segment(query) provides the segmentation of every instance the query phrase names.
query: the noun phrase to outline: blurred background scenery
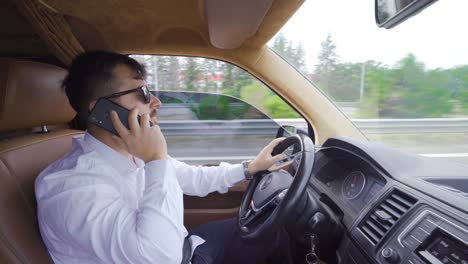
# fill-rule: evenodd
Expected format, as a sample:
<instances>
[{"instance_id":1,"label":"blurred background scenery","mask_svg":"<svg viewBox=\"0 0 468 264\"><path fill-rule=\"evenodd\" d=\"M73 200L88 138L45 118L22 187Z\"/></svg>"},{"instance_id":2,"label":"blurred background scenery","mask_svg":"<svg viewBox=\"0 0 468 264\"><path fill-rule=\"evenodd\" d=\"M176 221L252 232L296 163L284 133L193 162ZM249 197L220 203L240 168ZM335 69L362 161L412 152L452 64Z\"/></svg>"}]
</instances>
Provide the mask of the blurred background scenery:
<instances>
[{"instance_id":1,"label":"blurred background scenery","mask_svg":"<svg viewBox=\"0 0 468 264\"><path fill-rule=\"evenodd\" d=\"M456 20L464 16L462 12L468 8L468 2L463 0L439 1L416 16L391 30L379 29L374 20L374 1L315 0L306 2L276 36L268 43L269 47L299 71L323 93L371 140L384 143L406 151L431 157L448 159L468 163L468 37L463 32L463 24ZM166 56L135 55L137 59L147 65L149 83L155 91L188 91L228 95L246 102L279 123L290 123L306 126L301 116L278 96L262 83L245 71L228 63L206 58ZM248 111L225 97L214 98L207 97L188 108L196 118L205 120L238 119L241 111ZM257 141L251 140L249 155L254 155L267 140ZM190 148L186 144L178 155L187 156L183 149ZM248 154L232 150L240 158ZM182 140L180 135L174 142Z\"/></svg>"}]
</instances>

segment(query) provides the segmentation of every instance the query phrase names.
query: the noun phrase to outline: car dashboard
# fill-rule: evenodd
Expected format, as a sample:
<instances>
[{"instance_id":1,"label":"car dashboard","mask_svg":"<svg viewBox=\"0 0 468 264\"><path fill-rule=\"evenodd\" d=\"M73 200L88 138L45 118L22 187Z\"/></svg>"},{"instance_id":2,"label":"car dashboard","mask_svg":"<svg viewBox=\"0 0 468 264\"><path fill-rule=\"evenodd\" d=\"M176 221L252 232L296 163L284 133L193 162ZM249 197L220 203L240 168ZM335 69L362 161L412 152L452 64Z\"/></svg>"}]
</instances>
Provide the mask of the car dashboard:
<instances>
[{"instance_id":1,"label":"car dashboard","mask_svg":"<svg viewBox=\"0 0 468 264\"><path fill-rule=\"evenodd\" d=\"M460 164L434 160L397 151L380 144L343 138L332 138L316 150L315 162L310 183L310 189L317 194L321 202L329 207L340 220L346 231L343 236L337 252L337 263L457 263L468 264L468 196L463 192L454 192L444 186L431 183L437 180L448 181L456 179L458 184L466 185L468 181L468 169ZM455 190L458 186L450 186Z\"/></svg>"},{"instance_id":2,"label":"car dashboard","mask_svg":"<svg viewBox=\"0 0 468 264\"><path fill-rule=\"evenodd\" d=\"M386 180L378 170L370 164L349 152L335 148L324 148L317 153L315 167L316 165L316 173L314 176L316 179L315 185L321 187L321 191L337 204L345 213L346 218L345 220L346 224L351 224L352 220L370 203L383 188L386 184Z\"/></svg>"}]
</instances>

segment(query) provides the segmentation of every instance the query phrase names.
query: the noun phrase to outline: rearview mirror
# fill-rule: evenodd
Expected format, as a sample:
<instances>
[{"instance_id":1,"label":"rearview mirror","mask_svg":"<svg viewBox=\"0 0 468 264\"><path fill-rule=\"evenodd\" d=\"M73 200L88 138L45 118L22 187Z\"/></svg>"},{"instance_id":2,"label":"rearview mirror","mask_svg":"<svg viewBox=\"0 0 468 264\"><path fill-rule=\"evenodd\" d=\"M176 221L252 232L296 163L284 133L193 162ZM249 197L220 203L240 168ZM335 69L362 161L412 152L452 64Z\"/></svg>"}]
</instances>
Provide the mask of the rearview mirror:
<instances>
[{"instance_id":1,"label":"rearview mirror","mask_svg":"<svg viewBox=\"0 0 468 264\"><path fill-rule=\"evenodd\" d=\"M397 25L412 16L417 14L431 4L438 0L375 0L375 14L376 22L379 27L383 27L388 29L393 27Z\"/></svg>"}]
</instances>

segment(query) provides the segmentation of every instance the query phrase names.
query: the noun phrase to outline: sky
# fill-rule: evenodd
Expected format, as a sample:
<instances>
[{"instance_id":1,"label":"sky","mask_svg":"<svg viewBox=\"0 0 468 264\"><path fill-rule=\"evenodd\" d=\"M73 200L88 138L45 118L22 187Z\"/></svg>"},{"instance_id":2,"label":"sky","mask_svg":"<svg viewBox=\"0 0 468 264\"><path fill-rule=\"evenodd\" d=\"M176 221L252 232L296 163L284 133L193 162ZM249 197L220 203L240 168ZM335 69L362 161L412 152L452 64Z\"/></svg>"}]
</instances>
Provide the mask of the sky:
<instances>
[{"instance_id":1,"label":"sky","mask_svg":"<svg viewBox=\"0 0 468 264\"><path fill-rule=\"evenodd\" d=\"M468 41L467 20L468 0L439 0L415 16L390 30L378 27L375 22L374 15L374 0L306 0L301 7L281 30L285 37L295 44L301 43L305 47L307 67L311 72L317 61L317 57L321 48L320 43L325 40L328 33L332 35L340 62L361 62L369 60L374 60L391 66L409 53L414 53L418 60L424 63L427 69L444 68L468 64Z\"/></svg>"}]
</instances>

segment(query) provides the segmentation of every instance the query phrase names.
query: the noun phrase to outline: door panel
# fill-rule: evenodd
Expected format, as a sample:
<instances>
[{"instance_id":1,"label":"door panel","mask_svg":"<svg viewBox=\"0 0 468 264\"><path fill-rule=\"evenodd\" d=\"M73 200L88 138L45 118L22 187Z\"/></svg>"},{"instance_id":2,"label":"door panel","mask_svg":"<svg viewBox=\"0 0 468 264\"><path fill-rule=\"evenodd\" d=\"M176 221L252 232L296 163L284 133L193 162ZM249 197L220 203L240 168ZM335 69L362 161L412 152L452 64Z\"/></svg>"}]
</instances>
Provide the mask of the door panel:
<instances>
[{"instance_id":1,"label":"door panel","mask_svg":"<svg viewBox=\"0 0 468 264\"><path fill-rule=\"evenodd\" d=\"M229 218L237 216L238 209L244 192L248 184L248 181L243 181L230 188L228 192L223 194L216 192L210 194L205 197L201 197L184 195L184 224L189 230L201 224L211 221Z\"/></svg>"}]
</instances>

